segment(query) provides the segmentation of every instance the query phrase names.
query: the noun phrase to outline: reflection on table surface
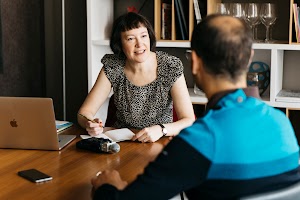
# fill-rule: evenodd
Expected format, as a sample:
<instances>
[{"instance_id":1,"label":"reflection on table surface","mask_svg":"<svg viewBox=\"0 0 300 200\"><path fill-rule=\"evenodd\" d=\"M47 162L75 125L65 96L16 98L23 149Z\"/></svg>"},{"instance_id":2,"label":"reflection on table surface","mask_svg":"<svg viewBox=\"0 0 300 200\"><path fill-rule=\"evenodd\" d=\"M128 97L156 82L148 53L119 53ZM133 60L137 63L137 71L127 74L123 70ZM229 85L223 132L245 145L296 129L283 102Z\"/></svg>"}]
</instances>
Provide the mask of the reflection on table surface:
<instances>
[{"instance_id":1,"label":"reflection on table surface","mask_svg":"<svg viewBox=\"0 0 300 200\"><path fill-rule=\"evenodd\" d=\"M91 188L90 180L98 171L102 171L106 169L115 169L119 171L122 178L131 183L137 176L143 172L145 166L151 161L153 161L165 145L169 142L169 138L163 138L154 143L144 143L128 141L119 143L121 148L120 152L115 154L101 153L101 154L88 151L82 150L76 148L76 142L81 139L78 137L61 151L22 150L12 149L0 149L0 172L1 178L0 182L1 186L0 199L41 199L45 200L50 199L69 199L75 200L90 199L90 194ZM18 176L16 172L31 168L35 168L53 177L52 181L38 184L30 182ZM84 130L75 126L63 132L63 134L74 134L78 135L87 133Z\"/></svg>"}]
</instances>

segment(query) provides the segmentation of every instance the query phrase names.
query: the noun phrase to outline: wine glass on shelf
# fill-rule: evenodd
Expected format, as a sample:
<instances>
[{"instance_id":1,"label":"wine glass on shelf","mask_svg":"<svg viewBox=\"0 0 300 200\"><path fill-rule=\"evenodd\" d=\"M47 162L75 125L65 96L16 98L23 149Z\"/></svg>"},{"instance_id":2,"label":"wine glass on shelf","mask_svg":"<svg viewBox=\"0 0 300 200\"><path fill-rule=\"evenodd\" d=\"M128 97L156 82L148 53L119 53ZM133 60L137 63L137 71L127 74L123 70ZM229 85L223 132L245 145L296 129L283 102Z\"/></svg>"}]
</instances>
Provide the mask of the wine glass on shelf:
<instances>
[{"instance_id":1,"label":"wine glass on shelf","mask_svg":"<svg viewBox=\"0 0 300 200\"><path fill-rule=\"evenodd\" d=\"M245 20L243 19L246 19L243 17L245 17L244 13L244 9L241 3L231 3L230 6L230 12L231 16Z\"/></svg>"},{"instance_id":2,"label":"wine glass on shelf","mask_svg":"<svg viewBox=\"0 0 300 200\"><path fill-rule=\"evenodd\" d=\"M245 14L245 18L247 23L248 23L252 30L253 36L254 41L257 41L257 31L256 27L260 22L259 4L255 3L248 3L247 5L246 3Z\"/></svg>"},{"instance_id":3,"label":"wine glass on shelf","mask_svg":"<svg viewBox=\"0 0 300 200\"><path fill-rule=\"evenodd\" d=\"M217 3L216 6L216 13L223 14L229 14L229 10L228 5L227 3Z\"/></svg>"},{"instance_id":4,"label":"wine glass on shelf","mask_svg":"<svg viewBox=\"0 0 300 200\"><path fill-rule=\"evenodd\" d=\"M262 23L265 25L266 29L266 37L265 42L267 43L271 43L272 41L270 39L270 26L274 24L275 24L276 18L277 20L276 9L275 4L269 3L263 3L261 6L260 18Z\"/></svg>"}]
</instances>

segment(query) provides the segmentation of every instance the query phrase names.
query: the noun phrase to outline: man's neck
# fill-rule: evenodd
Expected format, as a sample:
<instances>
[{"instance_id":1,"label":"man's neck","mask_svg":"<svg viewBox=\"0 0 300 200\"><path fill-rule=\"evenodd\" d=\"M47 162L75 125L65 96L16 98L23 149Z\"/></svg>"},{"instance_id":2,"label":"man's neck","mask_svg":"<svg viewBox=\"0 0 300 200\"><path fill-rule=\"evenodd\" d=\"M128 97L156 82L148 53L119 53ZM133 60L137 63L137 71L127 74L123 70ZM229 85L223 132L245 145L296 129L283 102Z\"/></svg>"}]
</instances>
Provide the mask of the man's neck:
<instances>
[{"instance_id":1,"label":"man's neck","mask_svg":"<svg viewBox=\"0 0 300 200\"><path fill-rule=\"evenodd\" d=\"M209 101L211 97L216 94L224 91L233 90L241 88L246 88L247 86L247 84L245 83L238 83L234 84L226 82L222 82L224 83L216 84L212 84L207 87L206 88L204 91L206 93L206 97L207 97Z\"/></svg>"},{"instance_id":2,"label":"man's neck","mask_svg":"<svg viewBox=\"0 0 300 200\"><path fill-rule=\"evenodd\" d=\"M202 77L206 80L203 80L203 83L205 83L202 88L205 93L208 100L210 100L212 96L216 94L224 91L233 90L241 88L245 88L247 87L246 76L240 76L240 78L234 82L228 80L228 77L218 76L213 76L207 75Z\"/></svg>"}]
</instances>

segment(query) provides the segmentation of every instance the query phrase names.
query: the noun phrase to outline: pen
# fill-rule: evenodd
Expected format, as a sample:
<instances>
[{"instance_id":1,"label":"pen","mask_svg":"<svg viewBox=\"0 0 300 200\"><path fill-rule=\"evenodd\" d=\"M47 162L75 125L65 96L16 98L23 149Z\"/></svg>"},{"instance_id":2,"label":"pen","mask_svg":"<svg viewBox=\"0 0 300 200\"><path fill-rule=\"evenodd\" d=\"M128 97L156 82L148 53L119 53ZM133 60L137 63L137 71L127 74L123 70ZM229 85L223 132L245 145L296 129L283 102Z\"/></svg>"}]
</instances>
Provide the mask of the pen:
<instances>
[{"instance_id":1,"label":"pen","mask_svg":"<svg viewBox=\"0 0 300 200\"><path fill-rule=\"evenodd\" d=\"M84 115L83 115L79 113L78 114L78 115L84 118L89 121L93 122L94 123L99 123L95 121L94 120L90 119ZM104 127L102 126L101 126L102 128Z\"/></svg>"}]
</instances>

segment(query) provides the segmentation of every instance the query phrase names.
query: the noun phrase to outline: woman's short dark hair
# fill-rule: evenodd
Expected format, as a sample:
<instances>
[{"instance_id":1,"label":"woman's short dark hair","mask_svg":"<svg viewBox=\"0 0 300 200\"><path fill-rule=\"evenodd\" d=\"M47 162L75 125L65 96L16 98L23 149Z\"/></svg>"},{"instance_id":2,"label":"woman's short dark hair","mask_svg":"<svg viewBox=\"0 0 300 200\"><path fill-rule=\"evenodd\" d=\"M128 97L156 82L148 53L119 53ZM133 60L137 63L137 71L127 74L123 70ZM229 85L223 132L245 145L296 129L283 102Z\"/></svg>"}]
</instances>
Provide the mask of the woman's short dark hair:
<instances>
[{"instance_id":1,"label":"woman's short dark hair","mask_svg":"<svg viewBox=\"0 0 300 200\"><path fill-rule=\"evenodd\" d=\"M131 30L143 26L147 28L150 39L150 47L151 51L155 50L156 43L156 39L154 31L152 26L150 22L143 16L139 14L133 12L129 12L127 13L122 15L115 20L113 24L111 36L110 41L110 47L114 54L125 56L124 52L123 52L121 40L121 32L123 32Z\"/></svg>"}]
</instances>

